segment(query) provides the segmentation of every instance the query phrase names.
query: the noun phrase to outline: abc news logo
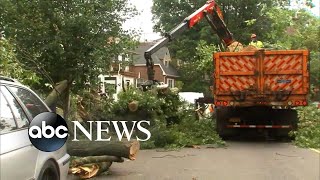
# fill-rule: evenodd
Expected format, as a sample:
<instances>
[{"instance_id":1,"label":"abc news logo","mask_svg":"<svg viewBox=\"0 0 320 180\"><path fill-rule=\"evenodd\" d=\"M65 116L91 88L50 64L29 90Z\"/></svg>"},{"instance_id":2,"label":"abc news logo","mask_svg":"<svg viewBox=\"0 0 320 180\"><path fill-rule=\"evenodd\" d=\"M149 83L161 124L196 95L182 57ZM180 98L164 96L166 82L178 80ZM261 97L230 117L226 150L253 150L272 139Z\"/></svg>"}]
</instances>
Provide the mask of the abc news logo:
<instances>
[{"instance_id":1,"label":"abc news logo","mask_svg":"<svg viewBox=\"0 0 320 180\"><path fill-rule=\"evenodd\" d=\"M55 151L61 148L65 143L68 137L68 128L65 120L60 116L54 113L50 112L45 112L38 115L31 121L28 132L31 143L38 149L42 151L49 152Z\"/></svg>"},{"instance_id":2,"label":"abc news logo","mask_svg":"<svg viewBox=\"0 0 320 180\"><path fill-rule=\"evenodd\" d=\"M66 121L60 116L54 113L50 112L45 112L38 115L34 118L30 124L28 132L31 143L38 149L42 151L49 152L55 151L59 149L66 143L68 136L68 127ZM102 132L109 133L109 126L113 126L120 142L125 136L129 142L132 136L135 126L141 132L145 134L147 138L141 139L137 135L136 138L139 141L146 141L151 138L151 134L149 130L145 128L142 124L146 124L150 125L150 121L143 121L136 122L138 121L132 121L133 124L131 130L127 127L127 121L92 121L88 121L89 125L89 130L85 129L78 121L71 121L74 126L74 137L72 141L79 141L77 138L77 129L91 141L93 140L92 125L95 122L97 130L96 133L96 141L110 141L111 137L105 139L101 137ZM119 126L119 122L120 122L121 128Z\"/></svg>"}]
</instances>

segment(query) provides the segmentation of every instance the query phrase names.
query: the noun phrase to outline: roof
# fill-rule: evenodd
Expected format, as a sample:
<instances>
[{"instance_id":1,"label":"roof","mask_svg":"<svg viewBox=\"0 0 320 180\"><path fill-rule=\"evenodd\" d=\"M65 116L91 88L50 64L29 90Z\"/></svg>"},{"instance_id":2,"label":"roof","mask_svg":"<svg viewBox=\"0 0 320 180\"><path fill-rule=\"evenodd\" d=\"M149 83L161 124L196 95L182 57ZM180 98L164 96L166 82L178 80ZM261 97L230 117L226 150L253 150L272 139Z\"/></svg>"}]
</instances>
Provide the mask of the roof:
<instances>
[{"instance_id":1,"label":"roof","mask_svg":"<svg viewBox=\"0 0 320 180\"><path fill-rule=\"evenodd\" d=\"M158 64L159 64L165 73L166 75L173 76L179 76L179 75L176 69L171 65L165 66L162 60L165 56L168 51L169 53L169 49L167 47L163 47L151 56L153 60L155 65ZM145 65L146 63L146 61L144 57L144 52L146 51L153 46L156 42L142 42L144 43L140 43L140 44L135 50L136 54L133 55L133 61L134 65Z\"/></svg>"}]
</instances>

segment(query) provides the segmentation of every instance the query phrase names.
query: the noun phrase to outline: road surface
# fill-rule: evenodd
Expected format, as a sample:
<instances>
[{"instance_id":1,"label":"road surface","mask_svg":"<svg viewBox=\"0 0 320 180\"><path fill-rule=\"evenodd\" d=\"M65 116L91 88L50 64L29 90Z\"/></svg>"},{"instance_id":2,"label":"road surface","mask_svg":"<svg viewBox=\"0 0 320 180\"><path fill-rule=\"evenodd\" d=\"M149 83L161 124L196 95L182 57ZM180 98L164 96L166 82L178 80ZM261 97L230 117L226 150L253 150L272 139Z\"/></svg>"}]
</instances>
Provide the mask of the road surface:
<instances>
[{"instance_id":1,"label":"road surface","mask_svg":"<svg viewBox=\"0 0 320 180\"><path fill-rule=\"evenodd\" d=\"M186 148L178 151L150 150L144 150L140 151L135 161L126 161L123 163L113 163L108 174L92 179L100 180L104 179L113 180L188 180L278 180L320 180L320 153L307 149L298 148L287 142L264 141L256 142L227 141L227 148L208 148L204 145L199 149ZM75 177L69 176L69 180L75 180Z\"/></svg>"}]
</instances>

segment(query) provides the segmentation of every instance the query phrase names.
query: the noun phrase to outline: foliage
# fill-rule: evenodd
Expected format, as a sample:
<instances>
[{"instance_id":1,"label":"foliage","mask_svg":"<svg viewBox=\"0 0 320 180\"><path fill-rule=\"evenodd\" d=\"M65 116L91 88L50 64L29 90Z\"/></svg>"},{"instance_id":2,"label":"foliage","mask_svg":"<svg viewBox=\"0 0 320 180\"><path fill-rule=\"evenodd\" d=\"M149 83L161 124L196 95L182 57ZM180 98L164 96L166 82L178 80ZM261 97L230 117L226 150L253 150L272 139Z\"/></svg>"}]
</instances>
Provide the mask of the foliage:
<instances>
[{"instance_id":1,"label":"foliage","mask_svg":"<svg viewBox=\"0 0 320 180\"><path fill-rule=\"evenodd\" d=\"M311 51L318 51L320 42L319 38L319 34L320 18L313 16L305 10L293 10L277 8L271 8L266 15L270 18L272 22L271 26L273 30L266 33L267 37L271 43L279 45L288 49L294 49L305 48Z\"/></svg>"},{"instance_id":2,"label":"foliage","mask_svg":"<svg viewBox=\"0 0 320 180\"><path fill-rule=\"evenodd\" d=\"M79 89L83 88L86 82L96 78L99 72L99 69L108 65L114 56L123 51L123 47L127 47L130 41L130 36L126 35L129 32L124 32L121 28L121 23L126 19L135 14L135 10L127 5L127 0L114 0L106 2L101 0L89 1L60 1L44 0L28 1L24 0L20 1L14 1L6 0L1 2L0 15L0 27L4 32L6 36L15 39L17 48L17 58L26 66L45 77L44 80L50 83L57 82L66 79L70 81L76 81L76 87ZM117 43L111 39L118 36L121 40ZM49 77L53 82L48 81ZM43 69L40 73L38 69Z\"/></svg>"},{"instance_id":3,"label":"foliage","mask_svg":"<svg viewBox=\"0 0 320 180\"><path fill-rule=\"evenodd\" d=\"M206 95L210 95L211 93L209 87L211 83L210 84L210 79L206 79L205 72L196 70L199 68L199 67L197 63L184 63L179 67L178 71L181 76L180 79L183 83L183 86L181 91L186 92L201 92L205 94Z\"/></svg>"},{"instance_id":4,"label":"foliage","mask_svg":"<svg viewBox=\"0 0 320 180\"><path fill-rule=\"evenodd\" d=\"M319 88L320 86L320 50L319 52L320 44L320 35L319 31L320 23L320 18L313 16L305 10L293 10L276 8L272 8L267 13L269 17L273 22L271 26L273 30L267 33L268 38L273 45L268 47L274 48L275 44L277 47L276 49L294 49L308 49L310 52L310 81L312 85ZM320 96L313 96L314 100L318 99L319 101Z\"/></svg>"},{"instance_id":5,"label":"foliage","mask_svg":"<svg viewBox=\"0 0 320 180\"><path fill-rule=\"evenodd\" d=\"M25 66L21 63L20 63L16 57L16 54L15 49L12 43L8 40L4 38L0 38L0 75L6 76L9 77L16 79L22 83L26 85L33 85L39 83L40 78L33 72L29 70L27 70Z\"/></svg>"},{"instance_id":6,"label":"foliage","mask_svg":"<svg viewBox=\"0 0 320 180\"><path fill-rule=\"evenodd\" d=\"M134 120L146 119L151 121L151 127L148 127L152 135L150 140L146 142L142 142L142 148L168 147L169 148L191 146L191 145L208 144L208 143L221 145L225 144L223 142L216 133L213 126L212 120L200 121L196 120L194 112L191 110L187 110L184 108L184 104L179 98L177 94L169 90L165 91L160 90L143 92L137 89L132 88L125 92L121 92L118 97L118 101L114 103L112 112L114 112L116 116L121 116L121 118L134 118ZM133 102L133 101L138 102L138 111L133 113L128 110L128 103ZM134 114L137 116L130 116ZM124 113L127 116L123 116Z\"/></svg>"},{"instance_id":7,"label":"foliage","mask_svg":"<svg viewBox=\"0 0 320 180\"><path fill-rule=\"evenodd\" d=\"M208 87L212 84L210 80L212 78L210 78L214 70L213 59L213 53L216 52L221 51L218 47L213 44L207 44L206 41L200 40L196 48L196 60L193 62L184 62L182 66L178 69L181 75L181 79L184 83L185 82L181 91L202 92L206 94L204 95L211 96L211 92ZM197 79L197 81L194 81L195 76Z\"/></svg>"},{"instance_id":8,"label":"foliage","mask_svg":"<svg viewBox=\"0 0 320 180\"><path fill-rule=\"evenodd\" d=\"M221 140L218 134L216 133L212 119L205 119L201 121L195 119L192 111L188 111L179 124L177 124L169 128L166 137L165 135L164 143L160 139L156 139L155 143L159 143L159 141L163 143L163 144L160 145L165 145L165 147L173 148L178 147L183 147L195 145L210 144L215 144L219 146L224 146L225 142Z\"/></svg>"},{"instance_id":9,"label":"foliage","mask_svg":"<svg viewBox=\"0 0 320 180\"><path fill-rule=\"evenodd\" d=\"M205 41L201 40L200 41L197 47L196 48L197 59L196 63L198 67L197 69L198 71L206 73L208 75L212 74L214 69L213 62L213 53L215 53L221 51L218 47L213 44L209 44L209 46Z\"/></svg>"},{"instance_id":10,"label":"foliage","mask_svg":"<svg viewBox=\"0 0 320 180\"><path fill-rule=\"evenodd\" d=\"M102 0L82 1L37 0L34 1L22 0L17 1L6 0L1 1L0 12L0 28L6 36L15 40L16 54L17 60L41 77L40 85L32 89L48 90L44 84L54 84L63 80L68 80L68 86L63 101L64 116L68 117L70 91L76 92L86 87L86 83L96 84L98 75L105 72L112 61L114 61L115 57L127 49L135 45L131 37L135 35L135 31L123 31L122 24L125 20L134 16L137 12L128 2L128 0L114 0L106 1Z\"/></svg>"},{"instance_id":11,"label":"foliage","mask_svg":"<svg viewBox=\"0 0 320 180\"><path fill-rule=\"evenodd\" d=\"M297 108L298 112L299 118L298 130L292 133L295 137L295 143L296 145L301 147L316 148L320 148L320 109L313 105L309 105L311 106Z\"/></svg>"},{"instance_id":12,"label":"foliage","mask_svg":"<svg viewBox=\"0 0 320 180\"><path fill-rule=\"evenodd\" d=\"M219 0L217 3L223 11L225 21L227 26L239 42L245 43L249 43L249 38L251 33L259 34L261 38L265 38L265 32L270 31L270 21L266 14L267 10L272 7L287 5L287 0L281 0L275 1L271 0L261 1L256 0L238 1ZM156 23L154 29L158 32L163 33L167 32L176 26L184 19L206 3L206 0L196 1L183 1L161 0L153 0L154 4L152 8L153 20ZM204 20L193 28L185 32L170 45L171 54L177 58L186 61L195 61L196 53L195 48L200 39L204 40L209 44L213 43L216 44L220 44L220 39L213 35L213 32L207 22ZM254 20L254 25L246 23L252 20Z\"/></svg>"}]
</instances>

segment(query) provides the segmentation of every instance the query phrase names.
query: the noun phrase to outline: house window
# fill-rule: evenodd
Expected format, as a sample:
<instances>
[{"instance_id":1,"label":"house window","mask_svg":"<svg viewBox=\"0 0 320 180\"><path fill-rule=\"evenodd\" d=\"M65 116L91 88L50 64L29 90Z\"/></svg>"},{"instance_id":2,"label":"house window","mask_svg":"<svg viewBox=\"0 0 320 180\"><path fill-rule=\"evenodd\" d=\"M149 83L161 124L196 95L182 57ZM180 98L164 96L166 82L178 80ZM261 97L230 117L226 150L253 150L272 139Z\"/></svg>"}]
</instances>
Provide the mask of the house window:
<instances>
[{"instance_id":1,"label":"house window","mask_svg":"<svg viewBox=\"0 0 320 180\"><path fill-rule=\"evenodd\" d=\"M104 92L110 96L111 96L116 93L116 77L105 77L104 82L105 91Z\"/></svg>"},{"instance_id":2,"label":"house window","mask_svg":"<svg viewBox=\"0 0 320 180\"><path fill-rule=\"evenodd\" d=\"M135 81L137 82L137 87L138 87L142 86L140 85L144 83L144 79L143 78L139 78Z\"/></svg>"},{"instance_id":3,"label":"house window","mask_svg":"<svg viewBox=\"0 0 320 180\"><path fill-rule=\"evenodd\" d=\"M167 82L169 88L173 88L174 86L174 80L173 79L169 79L168 77Z\"/></svg>"}]
</instances>

